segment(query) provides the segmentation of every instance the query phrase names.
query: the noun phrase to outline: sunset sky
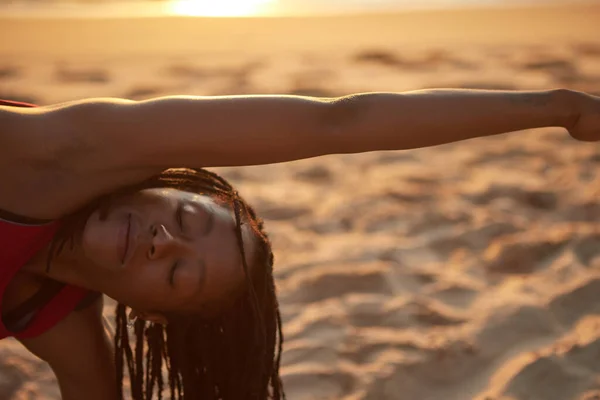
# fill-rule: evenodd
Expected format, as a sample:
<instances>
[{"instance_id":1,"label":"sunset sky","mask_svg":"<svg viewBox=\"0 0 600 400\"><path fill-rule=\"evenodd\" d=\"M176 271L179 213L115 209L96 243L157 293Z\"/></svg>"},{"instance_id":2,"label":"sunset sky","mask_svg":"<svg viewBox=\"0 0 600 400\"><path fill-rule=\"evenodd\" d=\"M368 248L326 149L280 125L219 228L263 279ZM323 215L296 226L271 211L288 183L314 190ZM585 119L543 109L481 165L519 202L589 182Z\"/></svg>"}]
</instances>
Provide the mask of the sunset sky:
<instances>
[{"instance_id":1,"label":"sunset sky","mask_svg":"<svg viewBox=\"0 0 600 400\"><path fill-rule=\"evenodd\" d=\"M417 1L411 0L217 0L135 0L127 1L105 0L53 0L44 2L29 0L11 1L7 2L0 0L0 13L8 13L18 16L29 16L33 14L52 16L93 17L116 16L153 16L168 15L214 17L290 16L335 14L435 8L441 9L457 7L462 8L472 6L476 7L563 3L570 2L585 2L585 0L421 0Z\"/></svg>"}]
</instances>

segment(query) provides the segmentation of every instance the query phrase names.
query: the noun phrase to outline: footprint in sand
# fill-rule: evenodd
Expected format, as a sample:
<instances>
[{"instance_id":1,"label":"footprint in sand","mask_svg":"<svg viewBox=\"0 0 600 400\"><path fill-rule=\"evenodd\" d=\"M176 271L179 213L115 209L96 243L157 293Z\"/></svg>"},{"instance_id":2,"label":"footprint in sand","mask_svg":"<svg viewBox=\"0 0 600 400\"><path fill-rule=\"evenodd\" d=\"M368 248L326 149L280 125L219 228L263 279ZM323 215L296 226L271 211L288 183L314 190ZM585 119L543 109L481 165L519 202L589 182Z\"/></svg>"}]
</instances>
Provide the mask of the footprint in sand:
<instances>
[{"instance_id":1,"label":"footprint in sand","mask_svg":"<svg viewBox=\"0 0 600 400\"><path fill-rule=\"evenodd\" d=\"M558 256L565 248L569 239L555 240L542 240L525 242L517 240L519 238L511 238L511 240L497 240L488 248L484 254L484 267L488 272L504 274L528 274L533 272L538 269L547 265L549 261Z\"/></svg>"},{"instance_id":2,"label":"footprint in sand","mask_svg":"<svg viewBox=\"0 0 600 400\"><path fill-rule=\"evenodd\" d=\"M338 350L331 346L312 342L308 340L298 340L294 341L286 341L286 349L285 354L283 357L283 366L294 365L307 362L308 363L317 363L323 365L332 365L340 361L340 356Z\"/></svg>"},{"instance_id":3,"label":"footprint in sand","mask_svg":"<svg viewBox=\"0 0 600 400\"><path fill-rule=\"evenodd\" d=\"M515 348L519 348L524 343L531 341L536 341L554 334L557 328L552 315L545 308L536 305L508 304L500 308L496 308L494 312L489 314L485 320L481 322L481 329L476 333L475 338L477 344L487 358L491 358L506 354Z\"/></svg>"},{"instance_id":4,"label":"footprint in sand","mask_svg":"<svg viewBox=\"0 0 600 400\"><path fill-rule=\"evenodd\" d=\"M539 56L532 55L529 59L516 64L515 67L519 70L527 72L541 72L550 75L554 80L562 83L573 82L577 81L583 78L577 64L570 60L559 56Z\"/></svg>"},{"instance_id":5,"label":"footprint in sand","mask_svg":"<svg viewBox=\"0 0 600 400\"><path fill-rule=\"evenodd\" d=\"M600 57L600 44L596 43L587 43L583 42L581 43L577 43L572 46L573 50L579 55L590 57Z\"/></svg>"},{"instance_id":6,"label":"footprint in sand","mask_svg":"<svg viewBox=\"0 0 600 400\"><path fill-rule=\"evenodd\" d=\"M384 322L388 313L385 308L387 296L374 294L353 294L346 297L342 303L346 310L348 322L354 327L387 326Z\"/></svg>"},{"instance_id":7,"label":"footprint in sand","mask_svg":"<svg viewBox=\"0 0 600 400\"><path fill-rule=\"evenodd\" d=\"M435 349L427 350L416 353L414 357L400 356L380 359L370 365L370 369L377 371L375 379L365 386L365 395L360 399L367 400L377 400L386 399L409 400L467 399L462 386L457 390L453 390L453 386L458 382L470 379L479 373L481 368L481 361L477 355L478 350L470 343L462 341L442 343Z\"/></svg>"},{"instance_id":8,"label":"footprint in sand","mask_svg":"<svg viewBox=\"0 0 600 400\"><path fill-rule=\"evenodd\" d=\"M344 317L338 316L331 317L329 316L311 316L303 315L289 322L286 328L286 340L293 340L297 338L305 337L318 338L319 343L325 343L329 344L336 343L344 338L346 329L344 325L345 320Z\"/></svg>"},{"instance_id":9,"label":"footprint in sand","mask_svg":"<svg viewBox=\"0 0 600 400\"><path fill-rule=\"evenodd\" d=\"M558 202L558 198L555 193L548 191L529 190L522 187L501 185L492 185L478 193L473 193L467 196L472 202L478 205L486 205L495 200L501 198L508 198L513 200L519 204L530 208L544 210L552 210L556 209Z\"/></svg>"},{"instance_id":10,"label":"footprint in sand","mask_svg":"<svg viewBox=\"0 0 600 400\"><path fill-rule=\"evenodd\" d=\"M461 224L470 222L473 217L471 213L462 211L456 212L440 211L436 209L427 209L420 213L414 212L411 214L412 218L408 221L408 230L407 234L413 236L447 227L456 226Z\"/></svg>"},{"instance_id":11,"label":"footprint in sand","mask_svg":"<svg viewBox=\"0 0 600 400\"><path fill-rule=\"evenodd\" d=\"M590 390L599 388L597 377L600 372L600 364L598 360L600 356L600 337L598 337L598 317L591 317L581 323L565 337L555 342L546 348L531 355L533 359L517 370L513 377L503 388L503 394L520 399L525 398L552 400L575 399L578 394L588 392L582 398L593 398L594 391L590 394Z\"/></svg>"},{"instance_id":12,"label":"footprint in sand","mask_svg":"<svg viewBox=\"0 0 600 400\"><path fill-rule=\"evenodd\" d=\"M382 152L381 154L377 154L374 163L376 165L385 165L401 163L410 163L416 161L417 157L414 152L402 151L391 151L389 152Z\"/></svg>"},{"instance_id":13,"label":"footprint in sand","mask_svg":"<svg viewBox=\"0 0 600 400\"><path fill-rule=\"evenodd\" d=\"M333 173L330 168L324 165L313 165L299 171L294 175L297 179L305 181L312 183L316 183L320 184L325 183L331 183L334 178Z\"/></svg>"},{"instance_id":14,"label":"footprint in sand","mask_svg":"<svg viewBox=\"0 0 600 400\"><path fill-rule=\"evenodd\" d=\"M285 326L286 341L305 338L310 338L316 343L330 345L339 343L347 333L346 318L345 310L341 307L339 299L332 299L312 304L295 304L292 308L297 310L295 318L288 320Z\"/></svg>"},{"instance_id":15,"label":"footprint in sand","mask_svg":"<svg viewBox=\"0 0 600 400\"><path fill-rule=\"evenodd\" d=\"M470 287L457 283L439 283L430 288L429 296L449 306L458 308L467 309L477 297L479 293L478 289Z\"/></svg>"},{"instance_id":16,"label":"footprint in sand","mask_svg":"<svg viewBox=\"0 0 600 400\"><path fill-rule=\"evenodd\" d=\"M596 314L600 313L600 304L598 301L598 295L600 292L600 278L594 278L586 281L568 289L561 294L554 297L548 306L556 319L565 325L569 326L587 314Z\"/></svg>"},{"instance_id":17,"label":"footprint in sand","mask_svg":"<svg viewBox=\"0 0 600 400\"><path fill-rule=\"evenodd\" d=\"M1 67L0 68L0 80L5 80L17 78L21 73L21 71L18 67L12 66L3 66Z\"/></svg>"},{"instance_id":18,"label":"footprint in sand","mask_svg":"<svg viewBox=\"0 0 600 400\"><path fill-rule=\"evenodd\" d=\"M577 258L583 265L587 267L591 266L594 262L600 260L600 234L595 234L583 238L577 241L573 247L573 251Z\"/></svg>"},{"instance_id":19,"label":"footprint in sand","mask_svg":"<svg viewBox=\"0 0 600 400\"><path fill-rule=\"evenodd\" d=\"M600 219L600 205L597 200L592 200L594 201L590 201L579 203L574 204L558 214L561 220L575 222L582 222L597 223Z\"/></svg>"},{"instance_id":20,"label":"footprint in sand","mask_svg":"<svg viewBox=\"0 0 600 400\"><path fill-rule=\"evenodd\" d=\"M477 65L469 61L458 58L447 51L442 49L433 49L423 53L418 56L404 57L395 54L391 51L383 49L372 49L365 50L354 55L353 61L360 64L369 64L402 69L405 70L429 70L439 68L443 66L449 66L457 69L470 70L475 69Z\"/></svg>"},{"instance_id":21,"label":"footprint in sand","mask_svg":"<svg viewBox=\"0 0 600 400\"><path fill-rule=\"evenodd\" d=\"M338 369L319 367L311 365L304 366L301 364L296 367L287 370L282 377L287 393L294 393L294 400L318 400L341 399L346 395L353 391L357 378L352 374L341 371Z\"/></svg>"},{"instance_id":22,"label":"footprint in sand","mask_svg":"<svg viewBox=\"0 0 600 400\"><path fill-rule=\"evenodd\" d=\"M500 162L509 162L513 163L517 161L525 162L539 157L539 155L529 150L521 148L516 148L507 148L502 151L486 151L470 160L465 164L468 166L473 167L492 164Z\"/></svg>"},{"instance_id":23,"label":"footprint in sand","mask_svg":"<svg viewBox=\"0 0 600 400\"><path fill-rule=\"evenodd\" d=\"M312 209L308 207L294 206L280 206L273 204L269 205L260 206L259 213L263 219L268 220L276 221L289 220L293 220L303 216L309 215L312 211Z\"/></svg>"},{"instance_id":24,"label":"footprint in sand","mask_svg":"<svg viewBox=\"0 0 600 400\"><path fill-rule=\"evenodd\" d=\"M124 94L124 98L135 100L140 100L147 99L153 97L157 97L160 93L164 91L164 89L159 87L147 86L138 86L132 88Z\"/></svg>"},{"instance_id":25,"label":"footprint in sand","mask_svg":"<svg viewBox=\"0 0 600 400\"><path fill-rule=\"evenodd\" d=\"M188 80L201 79L214 75L214 72L209 69L194 65L192 64L180 63L171 65L165 68L162 72L164 74L171 77Z\"/></svg>"},{"instance_id":26,"label":"footprint in sand","mask_svg":"<svg viewBox=\"0 0 600 400\"><path fill-rule=\"evenodd\" d=\"M390 51L381 49L371 49L369 50L365 50L356 54L353 58L353 61L360 63L366 63L373 64L390 67L396 67L402 65L402 60L397 56Z\"/></svg>"},{"instance_id":27,"label":"footprint in sand","mask_svg":"<svg viewBox=\"0 0 600 400\"><path fill-rule=\"evenodd\" d=\"M495 223L490 223L484 226L478 228L474 228L461 233L451 232L435 239L430 242L429 247L443 258L447 258L457 251L467 249L478 253L486 248L495 240L521 231L520 228L510 223L500 222Z\"/></svg>"},{"instance_id":28,"label":"footprint in sand","mask_svg":"<svg viewBox=\"0 0 600 400\"><path fill-rule=\"evenodd\" d=\"M459 325L463 323L467 320L465 316L451 307L432 299L424 300L415 299L397 307L388 309L385 316L386 326L399 326L400 321L408 319L409 324L405 327L415 326L416 325L426 327L439 327Z\"/></svg>"},{"instance_id":29,"label":"footprint in sand","mask_svg":"<svg viewBox=\"0 0 600 400\"><path fill-rule=\"evenodd\" d=\"M586 388L577 387L581 380L577 371L573 371L559 360L552 357L544 357L535 360L522 369L508 385L504 393L517 399L528 398L550 400L559 400L572 399L575 394Z\"/></svg>"},{"instance_id":30,"label":"footprint in sand","mask_svg":"<svg viewBox=\"0 0 600 400\"><path fill-rule=\"evenodd\" d=\"M384 294L392 294L392 289L387 277L388 271L388 267L381 264L374 265L347 265L340 268L330 269L325 268L314 271L305 277L297 278L296 282L290 282L290 286L282 296L286 302L296 302L305 303L316 302L331 298L338 298L347 294L363 293Z\"/></svg>"},{"instance_id":31,"label":"footprint in sand","mask_svg":"<svg viewBox=\"0 0 600 400\"><path fill-rule=\"evenodd\" d=\"M297 228L301 230L306 230L321 235L344 233L352 230L354 226L354 221L349 217L338 217L340 218L313 221L308 219L298 222Z\"/></svg>"},{"instance_id":32,"label":"footprint in sand","mask_svg":"<svg viewBox=\"0 0 600 400\"><path fill-rule=\"evenodd\" d=\"M63 65L60 65L56 67L55 76L56 80L61 83L87 83L104 84L110 81L109 73L107 70L100 68L95 68L75 67Z\"/></svg>"},{"instance_id":33,"label":"footprint in sand","mask_svg":"<svg viewBox=\"0 0 600 400\"><path fill-rule=\"evenodd\" d=\"M443 327L460 325L466 321L466 316L450 306L431 299L425 301L416 299L408 301L398 298L387 301L380 299L385 296L364 295L362 296L352 296L343 303L346 307L348 321L352 326L364 328L369 327L408 328L427 327Z\"/></svg>"}]
</instances>

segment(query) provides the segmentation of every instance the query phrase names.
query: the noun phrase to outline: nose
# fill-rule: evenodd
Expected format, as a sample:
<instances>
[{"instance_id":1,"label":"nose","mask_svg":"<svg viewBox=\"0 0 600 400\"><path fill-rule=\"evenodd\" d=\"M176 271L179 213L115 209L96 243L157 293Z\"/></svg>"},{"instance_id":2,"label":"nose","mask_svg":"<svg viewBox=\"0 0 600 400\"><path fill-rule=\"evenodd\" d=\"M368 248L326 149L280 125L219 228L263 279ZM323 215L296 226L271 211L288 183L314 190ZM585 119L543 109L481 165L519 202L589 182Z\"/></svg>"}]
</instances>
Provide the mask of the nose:
<instances>
[{"instance_id":1,"label":"nose","mask_svg":"<svg viewBox=\"0 0 600 400\"><path fill-rule=\"evenodd\" d=\"M160 224L152 227L152 234L153 236L150 245L149 255L153 259L158 259L182 250L184 248L184 244L181 240L170 233L166 226Z\"/></svg>"}]
</instances>

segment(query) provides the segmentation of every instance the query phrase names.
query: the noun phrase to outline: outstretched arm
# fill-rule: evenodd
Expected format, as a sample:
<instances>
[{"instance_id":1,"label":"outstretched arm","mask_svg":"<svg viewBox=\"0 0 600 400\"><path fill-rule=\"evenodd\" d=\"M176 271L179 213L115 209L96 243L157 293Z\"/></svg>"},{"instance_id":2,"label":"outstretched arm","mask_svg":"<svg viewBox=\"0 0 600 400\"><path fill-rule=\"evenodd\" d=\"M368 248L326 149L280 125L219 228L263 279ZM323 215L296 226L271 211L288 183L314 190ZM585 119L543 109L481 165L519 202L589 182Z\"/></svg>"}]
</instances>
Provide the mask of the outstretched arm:
<instances>
[{"instance_id":1,"label":"outstretched arm","mask_svg":"<svg viewBox=\"0 0 600 400\"><path fill-rule=\"evenodd\" d=\"M76 156L68 151L86 151L85 162L135 167L150 166L161 168L179 165L192 167L267 164L338 153L354 153L378 150L396 150L430 146L472 138L538 127L567 126L578 112L576 105L578 93L561 90L549 91L495 91L448 89L439 89L397 93L365 93L330 99L289 96L165 97L140 102L120 99L93 99L26 112L38 114L42 136L48 147L62 146L63 155ZM54 132L47 132L49 127L55 127Z\"/></svg>"},{"instance_id":2,"label":"outstretched arm","mask_svg":"<svg viewBox=\"0 0 600 400\"><path fill-rule=\"evenodd\" d=\"M31 159L35 164L63 171L61 176L53 179L62 185L65 197L75 187L89 196L91 192L104 193L118 186L136 181L168 167L194 167L250 165L282 162L330 154L418 148L537 127L558 126L568 128L575 137L587 140L598 140L600 136L600 98L566 90L538 91L494 91L451 89L439 89L399 93L366 93L330 99L289 96L168 97L142 101L115 99L93 99L36 109L0 109L0 131L20 133L4 138L5 146L0 146L8 158L18 156L20 161ZM76 176L83 177L80 182L74 182Z\"/></svg>"}]
</instances>

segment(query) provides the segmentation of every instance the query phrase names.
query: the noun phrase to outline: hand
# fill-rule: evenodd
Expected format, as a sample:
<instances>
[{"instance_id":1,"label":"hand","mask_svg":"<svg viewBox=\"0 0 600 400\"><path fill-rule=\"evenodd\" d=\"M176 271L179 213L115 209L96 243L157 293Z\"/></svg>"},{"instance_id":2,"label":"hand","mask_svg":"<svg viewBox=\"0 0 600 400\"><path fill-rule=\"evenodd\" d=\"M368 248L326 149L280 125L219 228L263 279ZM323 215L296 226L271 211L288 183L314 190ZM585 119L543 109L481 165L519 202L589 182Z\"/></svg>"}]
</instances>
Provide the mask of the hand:
<instances>
[{"instance_id":1,"label":"hand","mask_svg":"<svg viewBox=\"0 0 600 400\"><path fill-rule=\"evenodd\" d=\"M600 97L595 96L581 92L574 92L569 92L566 100L573 111L565 127L573 138L582 141L591 142L600 141Z\"/></svg>"}]
</instances>

